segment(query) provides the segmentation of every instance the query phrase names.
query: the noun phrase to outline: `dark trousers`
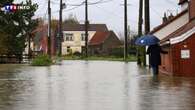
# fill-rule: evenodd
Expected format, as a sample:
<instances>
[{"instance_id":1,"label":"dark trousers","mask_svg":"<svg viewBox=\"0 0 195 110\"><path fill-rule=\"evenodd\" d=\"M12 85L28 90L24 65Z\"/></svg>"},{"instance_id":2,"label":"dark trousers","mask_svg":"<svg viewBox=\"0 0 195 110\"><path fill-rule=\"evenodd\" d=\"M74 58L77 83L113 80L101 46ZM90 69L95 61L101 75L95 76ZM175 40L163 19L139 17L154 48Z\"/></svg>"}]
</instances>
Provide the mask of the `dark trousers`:
<instances>
[{"instance_id":1,"label":"dark trousers","mask_svg":"<svg viewBox=\"0 0 195 110\"><path fill-rule=\"evenodd\" d=\"M158 75L159 73L159 66L158 65L156 66L151 66L153 71L153 75Z\"/></svg>"}]
</instances>

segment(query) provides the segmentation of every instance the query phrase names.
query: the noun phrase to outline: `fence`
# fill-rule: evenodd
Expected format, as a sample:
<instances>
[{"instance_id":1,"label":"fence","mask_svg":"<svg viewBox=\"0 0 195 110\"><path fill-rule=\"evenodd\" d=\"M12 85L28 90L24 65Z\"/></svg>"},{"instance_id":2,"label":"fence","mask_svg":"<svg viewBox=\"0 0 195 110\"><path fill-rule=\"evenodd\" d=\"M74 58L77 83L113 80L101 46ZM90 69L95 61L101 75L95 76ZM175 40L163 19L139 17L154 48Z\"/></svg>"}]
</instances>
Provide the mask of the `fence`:
<instances>
[{"instance_id":1,"label":"fence","mask_svg":"<svg viewBox=\"0 0 195 110\"><path fill-rule=\"evenodd\" d=\"M38 55L39 54L40 54L42 53L38 51L34 51L30 54L0 54L0 64L5 63L3 64L7 63L5 64L10 63L27 63L31 61L31 59L32 59Z\"/></svg>"},{"instance_id":2,"label":"fence","mask_svg":"<svg viewBox=\"0 0 195 110\"><path fill-rule=\"evenodd\" d=\"M1 65L3 63L20 63L29 62L29 61L32 57L30 55L26 54L22 55L23 54L16 54L18 55L13 54L15 55L11 54L5 54L7 55L3 54L0 54L0 61Z\"/></svg>"}]
</instances>

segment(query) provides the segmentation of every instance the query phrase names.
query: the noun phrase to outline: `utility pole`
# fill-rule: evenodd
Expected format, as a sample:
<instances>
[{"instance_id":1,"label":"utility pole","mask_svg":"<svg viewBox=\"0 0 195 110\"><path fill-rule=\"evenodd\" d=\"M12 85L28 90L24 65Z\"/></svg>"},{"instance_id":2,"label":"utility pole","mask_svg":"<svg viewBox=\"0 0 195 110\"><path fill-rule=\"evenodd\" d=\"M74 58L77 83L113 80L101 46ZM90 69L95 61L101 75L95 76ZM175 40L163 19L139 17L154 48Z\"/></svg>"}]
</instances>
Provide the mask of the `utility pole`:
<instances>
[{"instance_id":1,"label":"utility pole","mask_svg":"<svg viewBox=\"0 0 195 110\"><path fill-rule=\"evenodd\" d=\"M60 5L59 18L59 34L58 43L59 51L58 56L61 56L62 54L62 36L63 38L62 29L62 11L63 9L62 4L62 0L60 0Z\"/></svg>"},{"instance_id":2,"label":"utility pole","mask_svg":"<svg viewBox=\"0 0 195 110\"><path fill-rule=\"evenodd\" d=\"M128 43L127 45L128 41L127 43L128 37L127 39L128 35L128 29L127 16L127 0L124 0L124 33L125 37L124 48L124 59L126 62L128 55Z\"/></svg>"},{"instance_id":3,"label":"utility pole","mask_svg":"<svg viewBox=\"0 0 195 110\"><path fill-rule=\"evenodd\" d=\"M149 33L150 31L150 1L149 0L145 0L145 35ZM145 47L144 54L144 63L143 61L145 67L146 65L146 49Z\"/></svg>"},{"instance_id":4,"label":"utility pole","mask_svg":"<svg viewBox=\"0 0 195 110\"><path fill-rule=\"evenodd\" d=\"M148 34L150 31L150 1L149 0L145 0L145 34Z\"/></svg>"},{"instance_id":5,"label":"utility pole","mask_svg":"<svg viewBox=\"0 0 195 110\"><path fill-rule=\"evenodd\" d=\"M88 0L85 0L85 54L87 58L88 56L88 28L89 24L88 17Z\"/></svg>"},{"instance_id":6,"label":"utility pole","mask_svg":"<svg viewBox=\"0 0 195 110\"><path fill-rule=\"evenodd\" d=\"M50 0L48 0L48 46L47 51L49 56L51 57L51 13Z\"/></svg>"},{"instance_id":7,"label":"utility pole","mask_svg":"<svg viewBox=\"0 0 195 110\"><path fill-rule=\"evenodd\" d=\"M31 59L31 53L32 55L31 48L31 33L28 33L28 58Z\"/></svg>"},{"instance_id":8,"label":"utility pole","mask_svg":"<svg viewBox=\"0 0 195 110\"><path fill-rule=\"evenodd\" d=\"M138 28L138 37L142 36L142 32L143 18L143 0L139 0L139 15ZM142 47L137 47L137 64L140 65L141 65L141 49L140 48Z\"/></svg>"}]
</instances>

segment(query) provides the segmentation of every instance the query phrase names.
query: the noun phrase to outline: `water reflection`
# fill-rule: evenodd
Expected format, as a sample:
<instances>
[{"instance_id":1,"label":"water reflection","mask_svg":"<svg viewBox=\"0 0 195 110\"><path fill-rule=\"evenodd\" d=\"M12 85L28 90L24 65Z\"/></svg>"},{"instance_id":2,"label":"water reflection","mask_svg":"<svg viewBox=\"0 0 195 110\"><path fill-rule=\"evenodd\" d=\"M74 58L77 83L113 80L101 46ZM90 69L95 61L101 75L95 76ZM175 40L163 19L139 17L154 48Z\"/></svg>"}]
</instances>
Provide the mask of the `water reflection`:
<instances>
[{"instance_id":1,"label":"water reflection","mask_svg":"<svg viewBox=\"0 0 195 110\"><path fill-rule=\"evenodd\" d=\"M56 65L49 67L32 67L25 65L0 65L0 110L194 110L195 108L195 78L180 78L161 75L157 77L153 77L148 69L145 69L136 65L136 63L111 62L103 61L64 61L62 65Z\"/></svg>"}]
</instances>

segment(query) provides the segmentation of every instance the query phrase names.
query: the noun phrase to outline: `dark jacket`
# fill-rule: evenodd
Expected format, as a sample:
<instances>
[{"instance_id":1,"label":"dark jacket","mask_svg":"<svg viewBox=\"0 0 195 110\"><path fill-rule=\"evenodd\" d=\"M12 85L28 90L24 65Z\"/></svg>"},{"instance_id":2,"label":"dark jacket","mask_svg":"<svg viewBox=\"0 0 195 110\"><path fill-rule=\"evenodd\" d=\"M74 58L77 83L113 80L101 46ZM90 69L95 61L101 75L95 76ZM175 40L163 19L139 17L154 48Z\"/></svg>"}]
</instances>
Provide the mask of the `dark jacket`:
<instances>
[{"instance_id":1,"label":"dark jacket","mask_svg":"<svg viewBox=\"0 0 195 110\"><path fill-rule=\"evenodd\" d=\"M149 54L149 61L151 66L157 66L161 65L161 55L159 54L164 53L164 54L169 53L164 51L163 51L159 45L152 45L150 46L149 46L147 50L147 54Z\"/></svg>"}]
</instances>

